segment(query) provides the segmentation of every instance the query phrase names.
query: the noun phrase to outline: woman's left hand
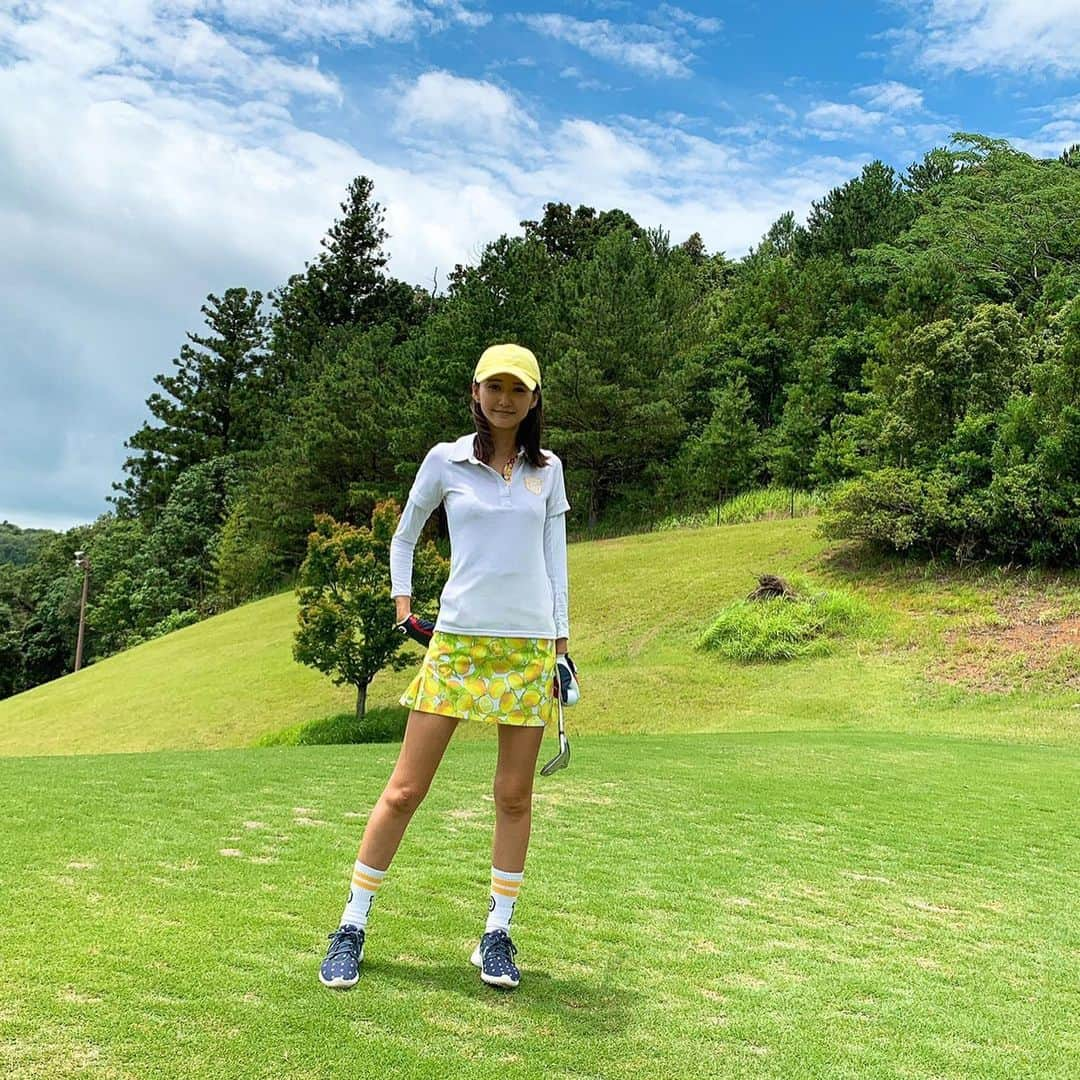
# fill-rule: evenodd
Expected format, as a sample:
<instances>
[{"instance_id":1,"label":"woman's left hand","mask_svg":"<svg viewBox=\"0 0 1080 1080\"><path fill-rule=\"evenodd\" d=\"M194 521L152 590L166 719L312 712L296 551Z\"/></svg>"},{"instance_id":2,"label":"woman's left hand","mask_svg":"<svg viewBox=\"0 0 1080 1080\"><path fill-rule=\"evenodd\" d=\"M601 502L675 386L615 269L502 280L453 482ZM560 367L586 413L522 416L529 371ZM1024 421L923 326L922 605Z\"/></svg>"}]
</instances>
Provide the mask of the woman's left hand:
<instances>
[{"instance_id":1,"label":"woman's left hand","mask_svg":"<svg viewBox=\"0 0 1080 1080\"><path fill-rule=\"evenodd\" d=\"M395 624L395 628L404 635L411 638L422 645L427 646L431 639L434 629L434 623L428 620L420 618L411 612L403 619Z\"/></svg>"},{"instance_id":2,"label":"woman's left hand","mask_svg":"<svg viewBox=\"0 0 1080 1080\"><path fill-rule=\"evenodd\" d=\"M572 706L578 702L580 695L580 689L577 677L577 668L567 653L557 654L555 681L555 692L559 695L566 706Z\"/></svg>"}]
</instances>

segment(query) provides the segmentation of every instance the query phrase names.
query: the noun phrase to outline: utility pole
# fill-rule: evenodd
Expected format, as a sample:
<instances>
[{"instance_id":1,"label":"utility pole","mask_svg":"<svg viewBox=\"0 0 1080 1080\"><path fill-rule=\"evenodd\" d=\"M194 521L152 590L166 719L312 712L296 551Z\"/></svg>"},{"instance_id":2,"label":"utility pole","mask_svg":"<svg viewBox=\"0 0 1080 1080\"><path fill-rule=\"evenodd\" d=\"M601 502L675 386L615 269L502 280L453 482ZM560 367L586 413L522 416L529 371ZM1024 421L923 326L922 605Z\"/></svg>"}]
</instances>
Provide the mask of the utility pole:
<instances>
[{"instance_id":1,"label":"utility pole","mask_svg":"<svg viewBox=\"0 0 1080 1080\"><path fill-rule=\"evenodd\" d=\"M87 604L90 563L85 551L75 551L75 563L77 567L82 569L84 573L81 596L77 644L74 671L79 671L82 665L86 602Z\"/></svg>"}]
</instances>

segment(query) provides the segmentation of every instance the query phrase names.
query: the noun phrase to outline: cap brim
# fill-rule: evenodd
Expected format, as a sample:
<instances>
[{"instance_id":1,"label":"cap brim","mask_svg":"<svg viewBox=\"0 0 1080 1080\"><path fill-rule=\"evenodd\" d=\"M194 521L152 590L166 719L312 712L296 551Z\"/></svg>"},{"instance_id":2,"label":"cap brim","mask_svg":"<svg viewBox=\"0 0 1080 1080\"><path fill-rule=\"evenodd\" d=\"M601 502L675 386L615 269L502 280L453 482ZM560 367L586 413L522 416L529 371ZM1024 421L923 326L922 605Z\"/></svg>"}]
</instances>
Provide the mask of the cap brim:
<instances>
[{"instance_id":1,"label":"cap brim","mask_svg":"<svg viewBox=\"0 0 1080 1080\"><path fill-rule=\"evenodd\" d=\"M504 369L488 371L478 376L474 373L474 381L478 382L496 375L503 374L508 374L520 379L527 386L530 391L534 390L539 385L530 375L523 371L511 368L504 368Z\"/></svg>"}]
</instances>

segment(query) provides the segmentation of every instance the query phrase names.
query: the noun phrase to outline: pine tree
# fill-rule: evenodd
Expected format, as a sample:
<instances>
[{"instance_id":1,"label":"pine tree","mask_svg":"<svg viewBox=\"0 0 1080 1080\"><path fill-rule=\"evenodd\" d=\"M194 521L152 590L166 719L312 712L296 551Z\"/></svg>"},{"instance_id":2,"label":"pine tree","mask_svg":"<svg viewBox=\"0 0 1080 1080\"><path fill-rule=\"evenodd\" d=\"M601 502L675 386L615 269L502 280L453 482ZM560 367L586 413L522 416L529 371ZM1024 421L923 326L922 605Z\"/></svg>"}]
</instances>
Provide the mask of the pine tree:
<instances>
[{"instance_id":1,"label":"pine tree","mask_svg":"<svg viewBox=\"0 0 1080 1080\"><path fill-rule=\"evenodd\" d=\"M112 485L119 494L110 498L125 515L152 515L165 503L176 479L191 465L240 450L255 449L260 443L266 392L263 370L267 320L260 314L263 294L233 287L221 298L211 294L201 309L211 333L205 337L191 333L174 362L175 374L158 374L154 380L164 393L153 392L147 400L148 409L161 424L152 427L147 421L124 445L138 452L125 460L126 481Z\"/></svg>"},{"instance_id":2,"label":"pine tree","mask_svg":"<svg viewBox=\"0 0 1080 1080\"><path fill-rule=\"evenodd\" d=\"M340 204L341 217L334 222L321 242L322 252L272 296L277 311L272 322L273 369L279 394L290 399L299 385L309 382L309 367L318 344L333 328L356 325L368 328L388 322L394 325L398 341L406 335L409 327L418 324L431 306L425 292L394 279L384 272L389 257L383 246L389 235L383 226L384 210L373 198L374 182L360 175L349 184L346 200Z\"/></svg>"}]
</instances>

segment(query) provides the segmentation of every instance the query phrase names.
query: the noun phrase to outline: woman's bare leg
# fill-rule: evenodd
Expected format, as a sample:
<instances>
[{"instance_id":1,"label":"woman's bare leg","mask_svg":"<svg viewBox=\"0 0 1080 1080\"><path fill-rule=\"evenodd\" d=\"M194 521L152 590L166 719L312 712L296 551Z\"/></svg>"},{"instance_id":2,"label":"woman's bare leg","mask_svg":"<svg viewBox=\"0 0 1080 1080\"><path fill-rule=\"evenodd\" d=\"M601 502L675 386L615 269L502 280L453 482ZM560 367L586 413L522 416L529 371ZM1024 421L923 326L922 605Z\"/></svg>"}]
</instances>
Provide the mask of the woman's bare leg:
<instances>
[{"instance_id":1,"label":"woman's bare leg","mask_svg":"<svg viewBox=\"0 0 1080 1080\"><path fill-rule=\"evenodd\" d=\"M496 820L493 839L492 862L494 867L512 873L523 872L530 834L533 779L535 774L536 762L544 731L544 727L523 727L500 724L498 728L499 747L494 786Z\"/></svg>"},{"instance_id":2,"label":"woman's bare leg","mask_svg":"<svg viewBox=\"0 0 1080 1080\"><path fill-rule=\"evenodd\" d=\"M366 825L358 855L359 860L375 869L384 870L388 868L413 815L425 796L451 737L459 722L458 718L412 710L409 715L401 750L393 771Z\"/></svg>"}]
</instances>

